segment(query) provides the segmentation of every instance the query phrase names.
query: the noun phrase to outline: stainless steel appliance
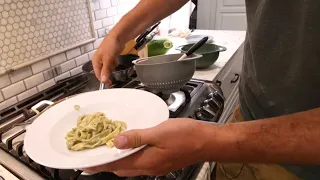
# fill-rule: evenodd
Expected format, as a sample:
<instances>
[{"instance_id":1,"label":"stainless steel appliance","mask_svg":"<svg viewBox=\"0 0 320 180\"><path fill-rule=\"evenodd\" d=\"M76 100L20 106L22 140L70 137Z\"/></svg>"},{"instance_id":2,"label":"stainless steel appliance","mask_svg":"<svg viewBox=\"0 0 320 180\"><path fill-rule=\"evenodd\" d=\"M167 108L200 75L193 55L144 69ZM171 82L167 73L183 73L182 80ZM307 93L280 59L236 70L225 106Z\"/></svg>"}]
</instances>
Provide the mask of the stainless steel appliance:
<instances>
[{"instance_id":1,"label":"stainless steel appliance","mask_svg":"<svg viewBox=\"0 0 320 180\"><path fill-rule=\"evenodd\" d=\"M20 179L27 180L50 179L64 180L74 176L75 170L64 170L54 169L42 166L36 163L25 153L23 144L25 132L27 131L28 126L37 116L35 112L30 109L43 100L58 101L62 99L79 93L97 90L99 86L94 86L90 85L90 81L87 74L81 74L61 81L56 83L56 85L12 106L0 111L0 164L12 175ZM211 82L193 79L191 79L188 83L175 92L170 94L157 93L168 105L170 112L170 117L189 117L198 120L204 121L217 122L223 110L224 104L224 98L220 88ZM174 171L166 176L158 177L152 177L146 176L126 178L117 176L111 173L100 173L92 175L79 175L78 180L97 180L101 179L106 180L175 180L189 180L202 164L196 164L178 171ZM130 77L124 82L120 82L112 85L111 88L136 88L150 91L135 77ZM46 110L46 106L40 106L37 110L42 113Z\"/></svg>"}]
</instances>

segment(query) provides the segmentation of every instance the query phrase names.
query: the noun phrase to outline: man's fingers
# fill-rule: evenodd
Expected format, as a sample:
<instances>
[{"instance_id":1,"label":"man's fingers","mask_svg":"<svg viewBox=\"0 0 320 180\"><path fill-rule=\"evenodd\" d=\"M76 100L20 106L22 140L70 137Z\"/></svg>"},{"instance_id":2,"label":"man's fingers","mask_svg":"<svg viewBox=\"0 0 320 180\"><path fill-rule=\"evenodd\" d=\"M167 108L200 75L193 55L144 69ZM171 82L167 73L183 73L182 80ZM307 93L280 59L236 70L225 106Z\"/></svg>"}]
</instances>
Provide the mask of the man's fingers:
<instances>
[{"instance_id":1,"label":"man's fingers","mask_svg":"<svg viewBox=\"0 0 320 180\"><path fill-rule=\"evenodd\" d=\"M84 169L84 171L91 172L112 172L119 171L132 170L136 170L140 169L145 170L153 166L157 166L159 162L158 162L157 158L153 158L155 154L161 154L162 152L161 150L156 147L150 146L152 147L146 147L139 151L129 156L119 160L103 165L86 169Z\"/></svg>"},{"instance_id":2,"label":"man's fingers","mask_svg":"<svg viewBox=\"0 0 320 180\"><path fill-rule=\"evenodd\" d=\"M107 83L108 80L111 72L111 69L110 64L109 64L106 62L104 62L101 70L101 75L100 73L101 80L103 83Z\"/></svg>"},{"instance_id":3,"label":"man's fingers","mask_svg":"<svg viewBox=\"0 0 320 180\"><path fill-rule=\"evenodd\" d=\"M93 70L94 70L95 75L100 82L101 80L101 72L102 64L100 58L99 60L100 56L98 55L94 55L92 59Z\"/></svg>"},{"instance_id":4,"label":"man's fingers","mask_svg":"<svg viewBox=\"0 0 320 180\"><path fill-rule=\"evenodd\" d=\"M119 149L127 149L139 147L145 145L154 145L155 141L153 133L149 132L152 130L148 129L144 129L140 130L133 130L122 133L118 136L115 139L115 146Z\"/></svg>"}]
</instances>

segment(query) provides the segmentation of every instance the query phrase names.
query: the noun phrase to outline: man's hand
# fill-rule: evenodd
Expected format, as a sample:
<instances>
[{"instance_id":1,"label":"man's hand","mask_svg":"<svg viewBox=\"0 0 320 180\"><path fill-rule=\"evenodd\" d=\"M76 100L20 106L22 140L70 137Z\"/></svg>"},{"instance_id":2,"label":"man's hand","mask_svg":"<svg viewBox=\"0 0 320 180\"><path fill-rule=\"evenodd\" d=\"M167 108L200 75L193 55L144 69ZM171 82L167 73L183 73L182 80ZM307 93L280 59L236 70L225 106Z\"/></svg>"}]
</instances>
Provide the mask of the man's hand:
<instances>
[{"instance_id":1,"label":"man's hand","mask_svg":"<svg viewBox=\"0 0 320 180\"><path fill-rule=\"evenodd\" d=\"M199 151L203 147L201 129L203 124L191 119L170 119L157 126L156 127L142 130L134 130L122 133L121 135L115 138L115 146L120 149L125 149L138 147L146 144L149 145L137 153L112 163L101 166L88 169L85 171L94 172L101 172L105 171L109 172L113 172L119 176L155 175L165 175L174 170L177 170L193 164L202 161Z\"/></svg>"},{"instance_id":2,"label":"man's hand","mask_svg":"<svg viewBox=\"0 0 320 180\"><path fill-rule=\"evenodd\" d=\"M92 59L92 62L95 74L98 79L103 82L106 83L110 84L109 79L109 77L114 68L117 67L118 63L117 60L117 56L120 54L124 47L124 44L119 41L117 41L117 38L111 34L110 34L105 37L105 38L97 50Z\"/></svg>"},{"instance_id":3,"label":"man's hand","mask_svg":"<svg viewBox=\"0 0 320 180\"><path fill-rule=\"evenodd\" d=\"M105 38L96 52L92 60L96 77L101 81L105 83L111 83L108 80L109 76L113 69L117 66L117 62L116 57L121 53L124 48L125 43L133 39L148 28L162 19L166 17L176 11L189 1L187 0L174 0L170 1L156 0L148 1L150 0L140 0L137 6L124 16L109 33Z\"/></svg>"}]
</instances>

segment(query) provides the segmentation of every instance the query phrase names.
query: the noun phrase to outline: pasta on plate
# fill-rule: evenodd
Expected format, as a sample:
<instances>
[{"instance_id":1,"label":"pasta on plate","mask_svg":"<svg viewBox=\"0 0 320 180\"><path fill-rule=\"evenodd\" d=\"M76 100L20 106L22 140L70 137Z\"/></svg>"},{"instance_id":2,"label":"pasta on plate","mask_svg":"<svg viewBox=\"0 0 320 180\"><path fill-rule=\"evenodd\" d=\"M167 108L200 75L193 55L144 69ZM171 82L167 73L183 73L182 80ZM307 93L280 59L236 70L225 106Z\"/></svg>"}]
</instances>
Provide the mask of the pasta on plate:
<instances>
[{"instance_id":1,"label":"pasta on plate","mask_svg":"<svg viewBox=\"0 0 320 180\"><path fill-rule=\"evenodd\" d=\"M105 144L110 148L114 146L114 138L126 129L127 127L126 123L119 121L113 121L107 118L104 113L97 112L93 114L88 114L80 116L77 121L77 126L69 131L65 137L68 149L75 151L80 151L86 149L91 149Z\"/></svg>"}]
</instances>

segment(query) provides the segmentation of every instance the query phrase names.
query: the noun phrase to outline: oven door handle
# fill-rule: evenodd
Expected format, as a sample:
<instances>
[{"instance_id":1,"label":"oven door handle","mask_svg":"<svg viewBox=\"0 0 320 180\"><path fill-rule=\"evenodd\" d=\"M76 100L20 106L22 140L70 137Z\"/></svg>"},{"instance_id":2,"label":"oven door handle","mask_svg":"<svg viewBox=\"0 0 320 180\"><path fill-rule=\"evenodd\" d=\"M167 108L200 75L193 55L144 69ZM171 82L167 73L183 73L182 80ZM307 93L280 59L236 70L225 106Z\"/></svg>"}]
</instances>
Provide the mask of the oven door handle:
<instances>
[{"instance_id":1,"label":"oven door handle","mask_svg":"<svg viewBox=\"0 0 320 180\"><path fill-rule=\"evenodd\" d=\"M46 105L50 106L54 104L54 102L46 100L42 100L44 101L41 101L35 105L31 107L32 112L33 111L38 115L40 114L40 110L39 112L38 108L44 105Z\"/></svg>"}]
</instances>

